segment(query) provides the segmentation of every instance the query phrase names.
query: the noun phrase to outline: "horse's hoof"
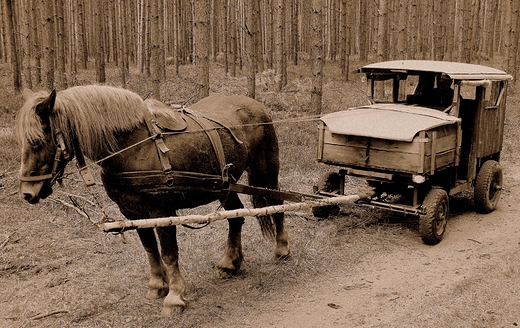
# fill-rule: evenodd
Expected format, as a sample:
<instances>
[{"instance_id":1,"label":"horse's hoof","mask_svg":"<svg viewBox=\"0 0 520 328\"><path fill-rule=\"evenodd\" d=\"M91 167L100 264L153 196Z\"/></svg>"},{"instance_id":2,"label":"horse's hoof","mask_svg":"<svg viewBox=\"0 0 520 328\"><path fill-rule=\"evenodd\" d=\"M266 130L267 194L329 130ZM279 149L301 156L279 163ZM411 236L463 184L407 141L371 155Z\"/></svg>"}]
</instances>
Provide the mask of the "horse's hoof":
<instances>
[{"instance_id":1,"label":"horse's hoof","mask_svg":"<svg viewBox=\"0 0 520 328\"><path fill-rule=\"evenodd\" d=\"M231 277L237 274L238 271L242 262L242 258L234 261L228 258L229 257L224 257L218 262L217 267L217 277L219 278L226 279Z\"/></svg>"},{"instance_id":2,"label":"horse's hoof","mask_svg":"<svg viewBox=\"0 0 520 328\"><path fill-rule=\"evenodd\" d=\"M227 279L231 278L237 274L238 270L234 269L220 268L219 266L216 271L216 277L222 279Z\"/></svg>"},{"instance_id":3,"label":"horse's hoof","mask_svg":"<svg viewBox=\"0 0 520 328\"><path fill-rule=\"evenodd\" d=\"M186 304L180 296L176 295L168 295L164 301L163 303L163 307L161 311L161 316L169 316L176 313L180 313L185 310Z\"/></svg>"},{"instance_id":4,"label":"horse's hoof","mask_svg":"<svg viewBox=\"0 0 520 328\"><path fill-rule=\"evenodd\" d=\"M166 317L183 312L185 308L186 307L181 307L177 306L173 307L164 307L164 305L161 311L161 316Z\"/></svg>"},{"instance_id":5,"label":"horse's hoof","mask_svg":"<svg viewBox=\"0 0 520 328\"><path fill-rule=\"evenodd\" d=\"M164 298L168 293L169 289L167 288L163 288L159 289L149 289L146 295L146 298L149 299L157 299Z\"/></svg>"},{"instance_id":6,"label":"horse's hoof","mask_svg":"<svg viewBox=\"0 0 520 328\"><path fill-rule=\"evenodd\" d=\"M281 247L276 247L274 254L275 254L275 259L278 260L287 260L291 258L290 252L290 248L287 246L279 246Z\"/></svg>"},{"instance_id":7,"label":"horse's hoof","mask_svg":"<svg viewBox=\"0 0 520 328\"><path fill-rule=\"evenodd\" d=\"M274 257L276 261L286 261L291 259L291 254L289 253L285 254L274 254L276 255Z\"/></svg>"}]
</instances>

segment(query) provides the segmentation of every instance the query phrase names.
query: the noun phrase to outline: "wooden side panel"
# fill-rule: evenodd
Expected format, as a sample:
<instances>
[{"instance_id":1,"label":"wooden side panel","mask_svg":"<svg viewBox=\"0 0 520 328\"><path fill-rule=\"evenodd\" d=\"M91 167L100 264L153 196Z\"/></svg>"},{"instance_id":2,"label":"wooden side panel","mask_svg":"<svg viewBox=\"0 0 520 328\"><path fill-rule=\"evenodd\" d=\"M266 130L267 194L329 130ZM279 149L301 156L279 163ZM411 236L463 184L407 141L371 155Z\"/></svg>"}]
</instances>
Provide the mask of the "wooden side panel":
<instances>
[{"instance_id":1,"label":"wooden side panel","mask_svg":"<svg viewBox=\"0 0 520 328\"><path fill-rule=\"evenodd\" d=\"M355 136L333 134L325 127L320 132L319 159L326 163L338 165L377 169L408 173L416 173L431 172L454 164L456 159L457 140L457 124L447 125L419 135L411 142L406 142ZM432 144L436 148L432 157ZM432 160L434 164L433 171L431 166ZM435 142L432 141L435 136Z\"/></svg>"},{"instance_id":2,"label":"wooden side panel","mask_svg":"<svg viewBox=\"0 0 520 328\"><path fill-rule=\"evenodd\" d=\"M498 92L494 90L498 88L499 82L493 82L492 90L491 93L492 95L490 100L483 100L483 107L478 109L481 111L478 124L479 128L477 157L483 157L491 155L501 151L503 138L503 129L504 127L506 91L505 87L501 88ZM496 101L500 95L500 101ZM482 92L486 92L484 89Z\"/></svg>"}]
</instances>

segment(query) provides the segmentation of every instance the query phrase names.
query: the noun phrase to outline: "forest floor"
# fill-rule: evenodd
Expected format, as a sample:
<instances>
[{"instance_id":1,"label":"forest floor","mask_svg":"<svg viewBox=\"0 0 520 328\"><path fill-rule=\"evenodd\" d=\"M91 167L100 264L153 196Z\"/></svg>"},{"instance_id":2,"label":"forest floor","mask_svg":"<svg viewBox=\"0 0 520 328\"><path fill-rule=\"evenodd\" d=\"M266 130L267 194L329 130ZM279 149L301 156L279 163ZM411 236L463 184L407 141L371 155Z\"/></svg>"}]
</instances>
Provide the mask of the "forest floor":
<instances>
[{"instance_id":1,"label":"forest floor","mask_svg":"<svg viewBox=\"0 0 520 328\"><path fill-rule=\"evenodd\" d=\"M161 300L149 300L144 297L149 275L147 259L135 232L125 233L126 243L120 237L100 232L96 226L64 203L71 204L70 196L81 202L80 196L89 197L89 192L77 178L66 180L63 187L56 187L52 197L33 206L23 202L16 193L17 175L20 159L13 128L14 117L22 101L20 97L7 93L1 96L0 150L0 327L331 327L517 327L520 323L520 225L518 218L520 207L520 151L519 136L520 98L514 90L509 91L503 155L501 161L505 176L504 190L497 210L487 215L477 214L473 208L471 192L450 199L451 215L444 240L436 246L425 246L418 235L416 219L365 207L342 206L339 216L319 221L308 211L286 213L288 227L292 241L292 258L279 263L273 259L274 244L262 238L255 220L247 218L242 238L245 260L238 276L224 280L215 277L215 265L223 252L227 226L226 222L217 222L201 230L178 229L181 271L187 282L188 306L184 312L165 318L160 316ZM281 189L309 192L320 175L332 169L316 162L316 122L277 124L281 151ZM289 85L281 95L270 91L273 77L266 74L259 77L259 99L268 105L275 120L305 115L309 81L294 71ZM363 103L363 83L326 81L325 112ZM167 82L180 87L164 91L163 101L180 102L189 95L190 72L187 67L183 78ZM214 92L243 93L244 80L223 77L219 74L211 78L215 83ZM363 181L351 180L348 191L356 192L367 188ZM103 196L106 209L111 216L120 217L115 205ZM204 214L216 210L216 203L186 212ZM99 216L99 210L84 205L94 220ZM146 90L136 79L133 89L143 95ZM9 79L4 75L1 87L10 91Z\"/></svg>"}]
</instances>

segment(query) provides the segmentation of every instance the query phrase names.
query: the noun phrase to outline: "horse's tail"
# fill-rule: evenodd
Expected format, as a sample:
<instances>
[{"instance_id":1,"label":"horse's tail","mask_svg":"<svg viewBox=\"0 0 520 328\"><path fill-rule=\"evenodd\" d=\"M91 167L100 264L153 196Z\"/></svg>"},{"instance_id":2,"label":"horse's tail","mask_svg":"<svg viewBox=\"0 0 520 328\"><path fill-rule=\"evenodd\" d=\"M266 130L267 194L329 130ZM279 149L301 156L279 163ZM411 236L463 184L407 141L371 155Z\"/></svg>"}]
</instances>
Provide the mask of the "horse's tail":
<instances>
[{"instance_id":1,"label":"horse's tail","mask_svg":"<svg viewBox=\"0 0 520 328\"><path fill-rule=\"evenodd\" d=\"M251 165L249 179L249 183L254 186L277 190L279 187L278 181L279 167L279 154L278 143L273 125L267 125L265 128L264 141L259 152ZM274 239L276 232L276 224L281 224L284 217L284 213L276 213L270 215L258 216L258 220L263 236L270 239ZM283 200L268 198L261 196L253 196L252 199L253 206L256 208L279 205L283 204Z\"/></svg>"},{"instance_id":2,"label":"horse's tail","mask_svg":"<svg viewBox=\"0 0 520 328\"><path fill-rule=\"evenodd\" d=\"M257 216L258 223L259 223L262 234L265 238L272 240L274 239L276 234L275 227L273 220L272 215L267 215L263 216ZM253 203L255 208L267 206L267 201L266 203L265 198L262 197L264 201L263 201L261 205L256 202L259 201L254 199L258 197L253 197Z\"/></svg>"}]
</instances>

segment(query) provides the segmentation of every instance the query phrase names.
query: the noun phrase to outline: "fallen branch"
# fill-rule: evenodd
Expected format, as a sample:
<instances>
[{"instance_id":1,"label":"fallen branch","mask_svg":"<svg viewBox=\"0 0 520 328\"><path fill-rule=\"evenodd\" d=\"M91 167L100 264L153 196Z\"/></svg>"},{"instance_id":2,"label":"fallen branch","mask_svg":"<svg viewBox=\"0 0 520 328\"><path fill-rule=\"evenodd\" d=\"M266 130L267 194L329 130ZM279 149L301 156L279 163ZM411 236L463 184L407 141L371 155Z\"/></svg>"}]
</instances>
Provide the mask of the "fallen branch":
<instances>
[{"instance_id":1,"label":"fallen branch","mask_svg":"<svg viewBox=\"0 0 520 328\"><path fill-rule=\"evenodd\" d=\"M10 238L14 233L10 233L12 234L9 234L6 238L2 243L1 245L0 243L0 249L2 249L8 242Z\"/></svg>"},{"instance_id":2,"label":"fallen branch","mask_svg":"<svg viewBox=\"0 0 520 328\"><path fill-rule=\"evenodd\" d=\"M100 224L101 229L106 232L120 232L124 230L148 228L160 227L185 224L205 224L220 220L248 216L262 216L289 211L294 211L311 208L317 206L322 206L334 204L352 203L362 199L367 199L374 196L374 192L367 194L342 196L320 199L321 200L294 203L250 209L240 209L217 212L205 215L193 215L137 220L128 220L111 222Z\"/></svg>"},{"instance_id":3,"label":"fallen branch","mask_svg":"<svg viewBox=\"0 0 520 328\"><path fill-rule=\"evenodd\" d=\"M59 193L69 197L69 198L72 197L81 199L93 206L97 206L96 205L94 202L87 198L83 196L77 195L62 191L58 191Z\"/></svg>"},{"instance_id":4,"label":"fallen branch","mask_svg":"<svg viewBox=\"0 0 520 328\"><path fill-rule=\"evenodd\" d=\"M55 198L53 197L49 197L49 199L55 202L60 203L65 206L73 209L78 213L84 217L88 219L92 222L92 221L88 215L81 209L60 199Z\"/></svg>"},{"instance_id":5,"label":"fallen branch","mask_svg":"<svg viewBox=\"0 0 520 328\"><path fill-rule=\"evenodd\" d=\"M51 316L59 314L68 313L69 313L68 311L64 310L58 310L56 311L51 312L44 314L38 315L28 318L31 320L38 320Z\"/></svg>"}]
</instances>

